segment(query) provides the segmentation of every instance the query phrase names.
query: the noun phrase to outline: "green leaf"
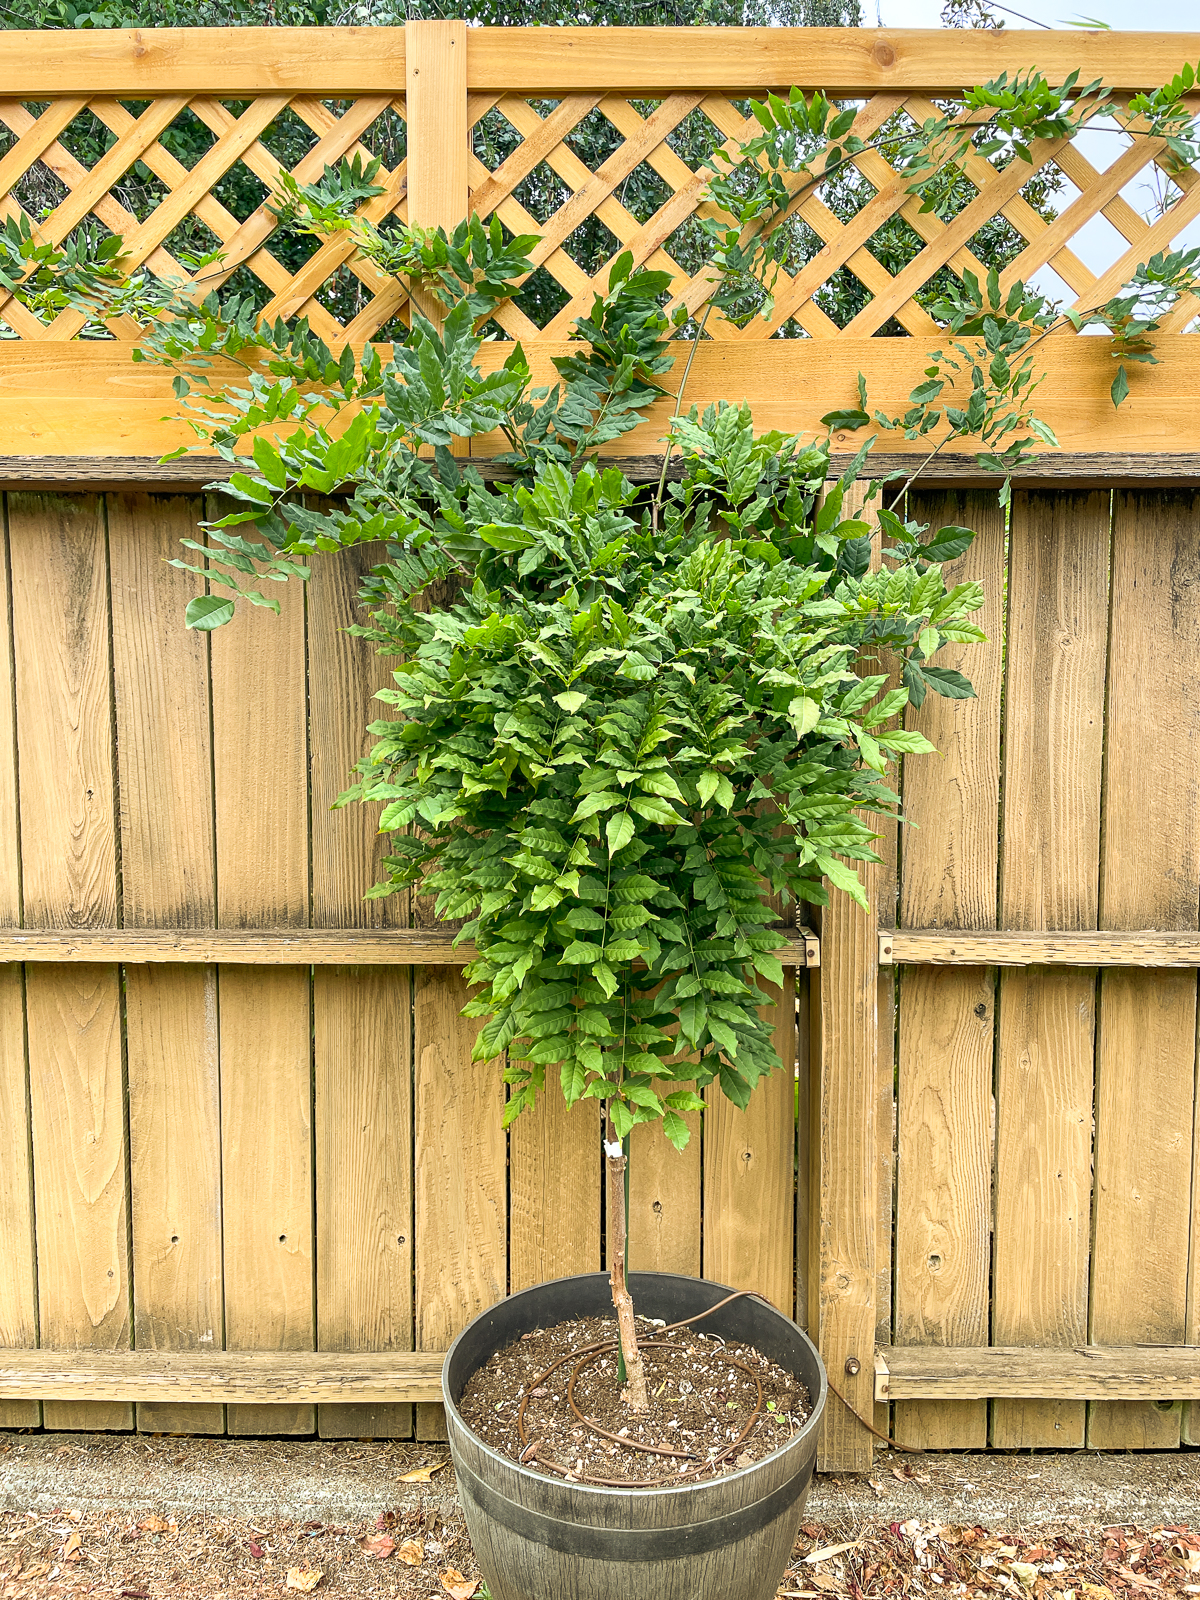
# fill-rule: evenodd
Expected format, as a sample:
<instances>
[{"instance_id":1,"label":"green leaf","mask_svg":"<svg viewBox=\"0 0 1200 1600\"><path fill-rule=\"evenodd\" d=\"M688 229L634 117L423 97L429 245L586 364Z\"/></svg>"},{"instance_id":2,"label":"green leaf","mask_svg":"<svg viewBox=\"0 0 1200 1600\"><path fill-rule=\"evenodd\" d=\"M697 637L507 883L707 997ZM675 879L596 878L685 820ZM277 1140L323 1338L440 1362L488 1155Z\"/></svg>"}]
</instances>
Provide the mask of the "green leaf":
<instances>
[{"instance_id":1,"label":"green leaf","mask_svg":"<svg viewBox=\"0 0 1200 1600\"><path fill-rule=\"evenodd\" d=\"M832 856L822 855L818 860L818 864L825 875L833 885L847 893L865 910L869 909L868 902L860 881L854 870Z\"/></svg>"},{"instance_id":2,"label":"green leaf","mask_svg":"<svg viewBox=\"0 0 1200 1600\"><path fill-rule=\"evenodd\" d=\"M576 1060L568 1059L561 1062L560 1079L563 1096L568 1107L573 1106L584 1094L587 1084L586 1074L581 1065Z\"/></svg>"},{"instance_id":3,"label":"green leaf","mask_svg":"<svg viewBox=\"0 0 1200 1600\"><path fill-rule=\"evenodd\" d=\"M587 695L577 691L566 691L552 697L555 703L572 715L576 712L587 702Z\"/></svg>"},{"instance_id":4,"label":"green leaf","mask_svg":"<svg viewBox=\"0 0 1200 1600\"><path fill-rule=\"evenodd\" d=\"M1129 393L1129 386L1125 367L1121 364L1111 386L1110 392L1114 408L1119 407Z\"/></svg>"},{"instance_id":5,"label":"green leaf","mask_svg":"<svg viewBox=\"0 0 1200 1600\"><path fill-rule=\"evenodd\" d=\"M618 792L603 790L587 795L571 817L572 824L584 820L588 817L621 803L623 798Z\"/></svg>"},{"instance_id":6,"label":"green leaf","mask_svg":"<svg viewBox=\"0 0 1200 1600\"><path fill-rule=\"evenodd\" d=\"M814 728L821 717L822 709L820 702L807 696L797 696L790 701L788 708L788 715L798 739L802 738Z\"/></svg>"},{"instance_id":7,"label":"green leaf","mask_svg":"<svg viewBox=\"0 0 1200 1600\"><path fill-rule=\"evenodd\" d=\"M701 1034L707 1025L707 1006L702 996L696 996L683 1000L680 1004L678 1010L681 1032L694 1048L699 1046Z\"/></svg>"},{"instance_id":8,"label":"green leaf","mask_svg":"<svg viewBox=\"0 0 1200 1600\"><path fill-rule=\"evenodd\" d=\"M664 826L675 826L682 821L681 816L666 801L654 796L635 796L630 802L630 809L646 820ZM622 819L611 818L609 824L610 854L614 854L622 845L612 846L612 823ZM625 818L629 822L631 838L633 826L632 820ZM622 844L628 841L623 839Z\"/></svg>"},{"instance_id":9,"label":"green leaf","mask_svg":"<svg viewBox=\"0 0 1200 1600\"><path fill-rule=\"evenodd\" d=\"M664 1134L677 1150L682 1151L688 1143L690 1138L690 1130L684 1118L674 1111L666 1110L663 1115L662 1122Z\"/></svg>"},{"instance_id":10,"label":"green leaf","mask_svg":"<svg viewBox=\"0 0 1200 1600\"><path fill-rule=\"evenodd\" d=\"M663 1105L658 1095L650 1087L627 1083L623 1085L622 1093L627 1100L640 1107L653 1111L656 1116L662 1115Z\"/></svg>"},{"instance_id":11,"label":"green leaf","mask_svg":"<svg viewBox=\"0 0 1200 1600\"><path fill-rule=\"evenodd\" d=\"M953 699L975 698L974 688L963 674L953 669L931 666L922 662L921 674L930 686L942 696Z\"/></svg>"},{"instance_id":12,"label":"green leaf","mask_svg":"<svg viewBox=\"0 0 1200 1600\"><path fill-rule=\"evenodd\" d=\"M235 614L235 604L233 600L219 597L206 595L196 597L188 603L185 613L185 623L188 628L203 631L210 631L229 622Z\"/></svg>"},{"instance_id":13,"label":"green leaf","mask_svg":"<svg viewBox=\"0 0 1200 1600\"><path fill-rule=\"evenodd\" d=\"M878 743L888 749L899 752L921 754L935 753L935 746L919 731L908 729L899 729L889 733L878 734Z\"/></svg>"},{"instance_id":14,"label":"green leaf","mask_svg":"<svg viewBox=\"0 0 1200 1600\"><path fill-rule=\"evenodd\" d=\"M619 1139L624 1140L628 1135L634 1125L634 1117L628 1106L621 1099L611 1098L608 1103L609 1116Z\"/></svg>"},{"instance_id":15,"label":"green leaf","mask_svg":"<svg viewBox=\"0 0 1200 1600\"><path fill-rule=\"evenodd\" d=\"M635 824L627 811L609 816L606 826L606 834L610 859L632 841L635 830Z\"/></svg>"}]
</instances>

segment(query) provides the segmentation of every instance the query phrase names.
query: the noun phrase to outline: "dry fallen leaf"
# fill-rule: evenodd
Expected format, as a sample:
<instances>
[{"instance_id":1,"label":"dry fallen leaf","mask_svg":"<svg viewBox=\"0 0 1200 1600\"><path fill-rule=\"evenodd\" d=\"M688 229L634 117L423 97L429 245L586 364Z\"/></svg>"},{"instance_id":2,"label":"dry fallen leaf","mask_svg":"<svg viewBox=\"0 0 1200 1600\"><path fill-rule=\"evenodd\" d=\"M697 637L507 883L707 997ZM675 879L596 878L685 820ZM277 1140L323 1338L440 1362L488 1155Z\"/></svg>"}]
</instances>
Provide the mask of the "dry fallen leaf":
<instances>
[{"instance_id":1,"label":"dry fallen leaf","mask_svg":"<svg viewBox=\"0 0 1200 1600\"><path fill-rule=\"evenodd\" d=\"M478 1591L481 1579L469 1580L456 1569L451 1568L440 1575L441 1584L452 1600L470 1600Z\"/></svg>"},{"instance_id":2,"label":"dry fallen leaf","mask_svg":"<svg viewBox=\"0 0 1200 1600\"><path fill-rule=\"evenodd\" d=\"M62 1554L65 1559L75 1561L82 1560L81 1551L82 1539L80 1533L76 1531L70 1534L64 1545Z\"/></svg>"},{"instance_id":3,"label":"dry fallen leaf","mask_svg":"<svg viewBox=\"0 0 1200 1600\"><path fill-rule=\"evenodd\" d=\"M144 1519L139 1525L142 1531L161 1533L169 1530L170 1523L154 1514Z\"/></svg>"},{"instance_id":4,"label":"dry fallen leaf","mask_svg":"<svg viewBox=\"0 0 1200 1600\"><path fill-rule=\"evenodd\" d=\"M263 1558L265 1553L262 1547L252 1540L249 1545L249 1552L252 1558L257 1560Z\"/></svg>"},{"instance_id":5,"label":"dry fallen leaf","mask_svg":"<svg viewBox=\"0 0 1200 1600\"><path fill-rule=\"evenodd\" d=\"M384 1560L390 1557L396 1549L396 1542L389 1534L383 1533L364 1539L362 1546L365 1552L379 1560Z\"/></svg>"},{"instance_id":6,"label":"dry fallen leaf","mask_svg":"<svg viewBox=\"0 0 1200 1600\"><path fill-rule=\"evenodd\" d=\"M445 1460L431 1465L422 1467L401 1475L400 1481L406 1483L423 1483L430 1482L434 1473L440 1470L448 1464Z\"/></svg>"},{"instance_id":7,"label":"dry fallen leaf","mask_svg":"<svg viewBox=\"0 0 1200 1600\"><path fill-rule=\"evenodd\" d=\"M323 1576L323 1570L297 1567L293 1567L288 1570L286 1582L286 1589L304 1592L312 1592L320 1583Z\"/></svg>"},{"instance_id":8,"label":"dry fallen leaf","mask_svg":"<svg viewBox=\"0 0 1200 1600\"><path fill-rule=\"evenodd\" d=\"M408 1565L413 1566L420 1565L424 1558L424 1547L422 1541L410 1539L401 1544L397 1549L396 1553L399 1560Z\"/></svg>"}]
</instances>

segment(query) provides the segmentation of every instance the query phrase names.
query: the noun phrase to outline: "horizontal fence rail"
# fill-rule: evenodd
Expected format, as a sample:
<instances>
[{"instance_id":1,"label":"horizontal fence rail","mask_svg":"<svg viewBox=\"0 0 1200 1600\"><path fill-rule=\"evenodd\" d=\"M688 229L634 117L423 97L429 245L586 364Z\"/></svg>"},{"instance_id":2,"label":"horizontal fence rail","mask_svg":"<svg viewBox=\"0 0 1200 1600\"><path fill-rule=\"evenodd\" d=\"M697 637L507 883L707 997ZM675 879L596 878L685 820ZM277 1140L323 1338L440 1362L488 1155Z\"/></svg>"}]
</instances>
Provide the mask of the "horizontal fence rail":
<instances>
[{"instance_id":1,"label":"horizontal fence rail","mask_svg":"<svg viewBox=\"0 0 1200 1600\"><path fill-rule=\"evenodd\" d=\"M957 932L940 929L903 930L882 933L879 938L879 961L881 966L915 965L1115 967L1174 968L1200 967L1200 934L1148 931L1121 933L1107 931L1050 933L1022 931Z\"/></svg>"},{"instance_id":2,"label":"horizontal fence rail","mask_svg":"<svg viewBox=\"0 0 1200 1600\"><path fill-rule=\"evenodd\" d=\"M471 942L455 943L455 934L436 930L295 929L169 932L143 929L82 931L56 930L15 931L0 928L0 961L45 962L198 963L236 965L427 965L464 966L477 955ZM783 965L813 969L821 965L818 937L786 929L775 952Z\"/></svg>"},{"instance_id":3,"label":"horizontal fence rail","mask_svg":"<svg viewBox=\"0 0 1200 1600\"><path fill-rule=\"evenodd\" d=\"M80 1351L0 1351L0 1401L34 1401L180 1405L253 1403L258 1405L291 1406L301 1403L384 1405L440 1402L443 1351L380 1354L278 1353L274 1352L186 1354L137 1350L113 1356Z\"/></svg>"},{"instance_id":4,"label":"horizontal fence rail","mask_svg":"<svg viewBox=\"0 0 1200 1600\"><path fill-rule=\"evenodd\" d=\"M955 1348L886 1348L877 1352L875 1363L875 1400L880 1403L903 1401L941 1402L989 1399L1044 1401L1049 1394L1066 1401L1200 1401L1200 1346L1155 1347L1141 1346L1110 1347L1083 1346L1072 1349L1040 1349L1025 1347Z\"/></svg>"}]
</instances>

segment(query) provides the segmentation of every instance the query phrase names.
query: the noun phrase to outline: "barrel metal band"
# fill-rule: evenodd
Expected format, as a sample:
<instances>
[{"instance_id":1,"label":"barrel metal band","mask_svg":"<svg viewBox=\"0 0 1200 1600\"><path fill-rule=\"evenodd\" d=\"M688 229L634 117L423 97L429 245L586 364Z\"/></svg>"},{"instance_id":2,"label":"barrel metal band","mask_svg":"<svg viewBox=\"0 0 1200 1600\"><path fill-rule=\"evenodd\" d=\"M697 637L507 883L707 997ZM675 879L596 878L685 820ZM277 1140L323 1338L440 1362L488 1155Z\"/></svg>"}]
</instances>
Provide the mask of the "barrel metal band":
<instances>
[{"instance_id":1,"label":"barrel metal band","mask_svg":"<svg viewBox=\"0 0 1200 1600\"><path fill-rule=\"evenodd\" d=\"M566 1521L538 1512L511 1500L486 1483L464 1462L456 1462L457 1485L479 1510L519 1536L561 1552L609 1562L654 1562L706 1553L744 1539L764 1529L794 1506L799 1523L799 1503L811 1472L807 1465L767 1496L739 1510L701 1522L658 1528L633 1529L596 1526Z\"/></svg>"}]
</instances>

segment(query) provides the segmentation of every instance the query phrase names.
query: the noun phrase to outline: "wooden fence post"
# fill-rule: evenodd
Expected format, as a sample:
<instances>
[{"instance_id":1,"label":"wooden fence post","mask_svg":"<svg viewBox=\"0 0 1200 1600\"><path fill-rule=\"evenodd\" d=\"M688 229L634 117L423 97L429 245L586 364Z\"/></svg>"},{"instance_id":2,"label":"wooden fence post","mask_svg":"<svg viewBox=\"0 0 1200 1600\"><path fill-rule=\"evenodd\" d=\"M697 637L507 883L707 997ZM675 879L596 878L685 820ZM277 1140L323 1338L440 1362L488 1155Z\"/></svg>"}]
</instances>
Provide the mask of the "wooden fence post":
<instances>
[{"instance_id":1,"label":"wooden fence post","mask_svg":"<svg viewBox=\"0 0 1200 1600\"><path fill-rule=\"evenodd\" d=\"M877 1091L878 867L862 871L872 909L865 913L844 894L833 899L821 918L819 1127L814 1199L819 1245L818 1302L815 1329L831 1381L860 1416L873 1418L876 1293ZM869 1471L872 1463L872 1437L831 1393L828 1403L817 1462L821 1470ZM856 1375L846 1370L851 1358L859 1363Z\"/></svg>"},{"instance_id":2,"label":"wooden fence post","mask_svg":"<svg viewBox=\"0 0 1200 1600\"><path fill-rule=\"evenodd\" d=\"M449 232L466 217L469 205L466 46L466 24L461 21L409 22L405 29L408 224L428 228L442 227ZM438 302L422 296L419 309L432 320L437 320Z\"/></svg>"},{"instance_id":3,"label":"wooden fence post","mask_svg":"<svg viewBox=\"0 0 1200 1600\"><path fill-rule=\"evenodd\" d=\"M477 1025L458 1020L467 991L460 971L431 967L414 973L414 1105L416 1149L415 1216L416 1343L419 1349L443 1349L473 1315L504 1294L506 1288L505 1139L498 1126L504 1101L499 1062L473 1064L470 1058ZM466 25L459 21L408 23L405 36L408 198L409 225L454 229L469 208ZM419 1439L444 1438L441 1406L426 1403L416 1407L416 1432ZM416 290L413 303L436 325L442 321L440 303ZM455 1119L446 1117L446 1082L454 1083Z\"/></svg>"},{"instance_id":4,"label":"wooden fence post","mask_svg":"<svg viewBox=\"0 0 1200 1600\"><path fill-rule=\"evenodd\" d=\"M894 831L880 817L865 818L882 836L876 843L884 863L859 866L870 909L866 913L836 889L821 916L820 1002L813 1010L814 1054L820 1072L812 1107L812 1224L817 1257L814 1274L815 1304L810 1309L810 1332L816 1338L831 1381L861 1418L874 1420L874 1356L877 1314L877 1215L880 1184L878 1115L880 1110L879 1015L879 933L881 899L887 900L884 921L894 923L895 862ZM873 1438L830 1393L817 1459L820 1470L870 1471L873 1458ZM844 515L861 509L863 493L857 485L847 497ZM872 565L880 565L876 546Z\"/></svg>"}]
</instances>

